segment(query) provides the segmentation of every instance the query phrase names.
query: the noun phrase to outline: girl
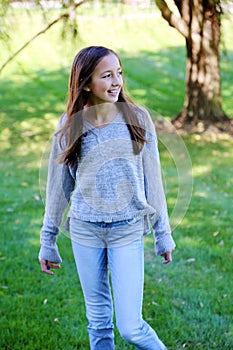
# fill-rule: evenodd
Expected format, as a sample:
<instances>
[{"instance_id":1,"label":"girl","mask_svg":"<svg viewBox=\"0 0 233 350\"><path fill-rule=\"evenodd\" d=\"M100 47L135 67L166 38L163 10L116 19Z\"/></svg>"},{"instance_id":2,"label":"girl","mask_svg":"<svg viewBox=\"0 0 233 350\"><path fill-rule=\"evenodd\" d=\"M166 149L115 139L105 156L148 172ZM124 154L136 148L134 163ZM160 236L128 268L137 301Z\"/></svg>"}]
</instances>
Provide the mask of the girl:
<instances>
[{"instance_id":1,"label":"girl","mask_svg":"<svg viewBox=\"0 0 233 350\"><path fill-rule=\"evenodd\" d=\"M113 315L113 305L108 272L110 272L117 326L121 336L138 350L153 350L166 349L165 345L161 342L156 333L142 318L143 279L144 267L143 235L154 231L156 254L164 257L163 263L167 265L172 259L172 252L175 246L170 230L165 199L162 184L158 150L154 126L147 111L136 106L124 93L121 62L116 52L104 47L93 46L82 49L75 57L71 71L69 87L69 95L66 113L61 118L53 141L48 174L46 197L46 207L43 225L41 232L41 248L39 256L42 271L48 274L53 274L50 268L58 268L62 261L56 243L56 238L69 203L68 222L74 256L85 300L90 346L91 350L114 350Z\"/></svg>"}]
</instances>

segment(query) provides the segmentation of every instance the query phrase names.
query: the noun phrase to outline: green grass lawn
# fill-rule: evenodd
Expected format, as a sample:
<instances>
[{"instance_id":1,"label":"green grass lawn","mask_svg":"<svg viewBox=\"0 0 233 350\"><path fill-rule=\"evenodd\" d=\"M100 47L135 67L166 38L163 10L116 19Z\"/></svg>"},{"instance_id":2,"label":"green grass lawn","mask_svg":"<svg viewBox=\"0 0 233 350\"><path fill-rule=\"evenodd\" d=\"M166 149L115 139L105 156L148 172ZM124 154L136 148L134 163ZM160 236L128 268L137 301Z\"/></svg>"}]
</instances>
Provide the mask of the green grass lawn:
<instances>
[{"instance_id":1,"label":"green grass lawn","mask_svg":"<svg viewBox=\"0 0 233 350\"><path fill-rule=\"evenodd\" d=\"M60 41L59 26L37 40L10 65L4 70L0 80L0 192L0 220L1 224L0 247L1 276L0 281L0 349L29 350L89 349L83 298L71 250L70 240L64 235L59 236L58 242L63 259L62 268L52 277L41 273L37 258L39 249L39 233L43 218L44 207L40 198L39 171L44 148L65 106L70 65L74 55L81 47L93 44L107 45L117 50L122 58L127 86L131 96L138 102L169 119L179 112L183 102L185 71L185 52L183 39L160 18L91 18L80 18L80 35L76 42ZM207 139L197 134L183 137L192 165L194 183L190 206L182 222L173 232L177 247L172 265L162 266L160 258L153 255L153 237L145 238L145 291L143 312L144 316L171 350L190 349L217 350L233 348L232 308L232 245L233 165L233 139L228 137ZM223 95L225 111L233 118L232 89L232 69L233 41L229 19L223 21L225 47L228 53L221 58ZM177 195L178 181L174 161L165 146L160 141L161 162L166 179L168 206L171 213ZM34 21L22 14L14 20L15 25L12 32L11 50L16 49L40 28L41 22L38 16ZM116 330L116 349L133 349L121 339ZM6 47L1 43L1 64L8 55Z\"/></svg>"}]
</instances>

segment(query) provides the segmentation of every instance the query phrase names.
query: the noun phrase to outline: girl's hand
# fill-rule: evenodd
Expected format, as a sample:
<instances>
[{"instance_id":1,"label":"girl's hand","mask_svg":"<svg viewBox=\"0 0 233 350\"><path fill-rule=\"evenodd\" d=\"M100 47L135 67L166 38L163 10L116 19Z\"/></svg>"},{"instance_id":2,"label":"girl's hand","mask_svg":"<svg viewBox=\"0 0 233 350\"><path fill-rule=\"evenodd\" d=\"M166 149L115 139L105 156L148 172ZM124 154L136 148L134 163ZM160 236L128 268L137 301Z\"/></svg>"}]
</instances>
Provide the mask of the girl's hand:
<instances>
[{"instance_id":1,"label":"girl's hand","mask_svg":"<svg viewBox=\"0 0 233 350\"><path fill-rule=\"evenodd\" d=\"M164 258L162 262L163 264L167 264L171 262L172 260L172 254L173 250L172 250L170 251L169 251L161 255L161 256L165 257Z\"/></svg>"},{"instance_id":2,"label":"girl's hand","mask_svg":"<svg viewBox=\"0 0 233 350\"><path fill-rule=\"evenodd\" d=\"M39 259L39 260L41 267L42 272L52 275L55 273L49 269L51 268L58 269L59 269L61 265L55 264L54 263L47 260Z\"/></svg>"}]
</instances>

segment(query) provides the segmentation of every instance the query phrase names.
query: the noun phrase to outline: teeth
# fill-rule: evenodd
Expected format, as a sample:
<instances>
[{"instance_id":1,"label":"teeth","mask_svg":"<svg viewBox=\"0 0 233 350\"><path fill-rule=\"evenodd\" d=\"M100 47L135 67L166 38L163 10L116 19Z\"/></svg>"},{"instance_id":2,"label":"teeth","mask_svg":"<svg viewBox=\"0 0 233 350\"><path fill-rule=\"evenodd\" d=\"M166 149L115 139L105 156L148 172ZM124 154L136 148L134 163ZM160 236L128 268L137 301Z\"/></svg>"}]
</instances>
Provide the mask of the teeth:
<instances>
[{"instance_id":1,"label":"teeth","mask_svg":"<svg viewBox=\"0 0 233 350\"><path fill-rule=\"evenodd\" d=\"M110 93L117 93L119 91L117 90L109 90Z\"/></svg>"}]
</instances>

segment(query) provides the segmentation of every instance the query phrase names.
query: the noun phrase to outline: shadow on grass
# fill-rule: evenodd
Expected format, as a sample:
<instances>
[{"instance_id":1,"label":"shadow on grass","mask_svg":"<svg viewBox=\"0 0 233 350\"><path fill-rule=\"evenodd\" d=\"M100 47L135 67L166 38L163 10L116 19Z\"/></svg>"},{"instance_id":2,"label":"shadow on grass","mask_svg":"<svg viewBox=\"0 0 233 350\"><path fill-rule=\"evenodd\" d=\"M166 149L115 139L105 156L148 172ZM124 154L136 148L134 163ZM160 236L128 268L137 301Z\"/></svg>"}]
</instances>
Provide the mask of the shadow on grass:
<instances>
[{"instance_id":1,"label":"shadow on grass","mask_svg":"<svg viewBox=\"0 0 233 350\"><path fill-rule=\"evenodd\" d=\"M48 70L35 70L27 74L17 75L7 78L2 78L0 89L0 123L1 127L0 136L4 137L4 141L8 140L8 146L17 144L16 136L19 142L24 142L26 137L32 137L43 134L50 134L55 125L55 121L58 120L59 116L64 110L66 106L69 73L70 67L66 69L62 69L54 71L48 68ZM154 111L167 118L171 119L178 114L182 107L184 98L185 84L185 47L171 47L157 52L149 51L143 51L132 56L123 51L118 53L122 59L126 83L130 96L140 104L142 104ZM222 58L222 78L224 104L231 115L233 111L228 97L233 95L233 88L229 73L232 69L230 59L231 51L228 56Z\"/></svg>"},{"instance_id":2,"label":"shadow on grass","mask_svg":"<svg viewBox=\"0 0 233 350\"><path fill-rule=\"evenodd\" d=\"M184 97L185 79L185 52L183 47L174 47L157 52L146 51L132 57L123 52L122 54L124 67L125 67L127 84L131 95L143 104L162 115L171 118L177 114L182 107Z\"/></svg>"},{"instance_id":3,"label":"shadow on grass","mask_svg":"<svg viewBox=\"0 0 233 350\"><path fill-rule=\"evenodd\" d=\"M4 326L0 344L3 349L61 349L88 348L85 314L81 290L76 274L69 240L63 236L59 238L64 264L64 268L51 279L41 274L37 260L39 245L39 232L42 221L43 206L38 199L39 190L38 177L38 164L45 143L53 131L59 116L65 109L69 70L47 71L38 70L24 76L16 76L3 80L0 89L1 122L0 133L2 152L0 156L1 162L1 238L1 247L0 256L2 276L0 294L4 306L1 311L1 319ZM164 267L156 268L156 280L154 276L154 258L148 250L146 254L145 302L144 314L172 350L184 348L193 349L218 349L223 348L230 349L229 333L231 308L229 291L230 281L232 215L231 214L232 200L229 194L232 188L232 172L228 165L232 163L232 141L224 141L216 143L208 143L188 137L185 141L193 161L195 183L191 205L182 225L178 227L174 235L178 246L174 256L174 263L164 271ZM122 52L121 56L126 73L126 78L130 93L139 102L163 115L171 117L179 111L183 102L185 58L183 48L174 48L156 53L144 52L134 58ZM176 173L170 164L163 149L161 155L163 165L172 184L168 196L168 204L176 194ZM231 82L226 80L225 89L233 92ZM195 258L195 262L187 262L191 258ZM151 242L145 248L151 249ZM228 64L224 69L230 69Z\"/></svg>"},{"instance_id":4,"label":"shadow on grass","mask_svg":"<svg viewBox=\"0 0 233 350\"><path fill-rule=\"evenodd\" d=\"M31 133L44 132L43 129L47 130L51 127L50 122L50 116L56 119L64 111L66 103L69 72L69 68L54 71L50 69L34 71L28 74L16 75L11 77L2 79L0 88L1 132L7 127L12 137L10 143L14 141L14 135L20 136L19 131ZM182 107L184 98L185 82L185 47L171 47L160 51L154 52L149 50L138 53L133 56L123 51L118 53L122 59L125 72L125 78L130 95L138 102L166 117L171 118L178 114ZM232 69L229 56L222 57L223 97L226 96L225 105L230 106L227 98L233 94L233 87L231 82L229 73ZM32 125L27 124L27 122L32 121ZM33 130L38 126L40 130ZM41 126L38 120L41 120Z\"/></svg>"}]
</instances>

